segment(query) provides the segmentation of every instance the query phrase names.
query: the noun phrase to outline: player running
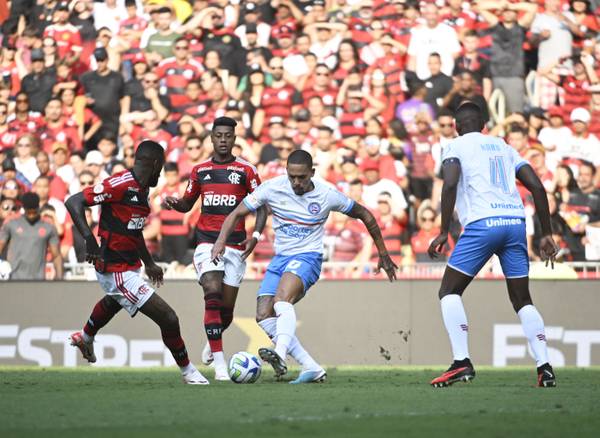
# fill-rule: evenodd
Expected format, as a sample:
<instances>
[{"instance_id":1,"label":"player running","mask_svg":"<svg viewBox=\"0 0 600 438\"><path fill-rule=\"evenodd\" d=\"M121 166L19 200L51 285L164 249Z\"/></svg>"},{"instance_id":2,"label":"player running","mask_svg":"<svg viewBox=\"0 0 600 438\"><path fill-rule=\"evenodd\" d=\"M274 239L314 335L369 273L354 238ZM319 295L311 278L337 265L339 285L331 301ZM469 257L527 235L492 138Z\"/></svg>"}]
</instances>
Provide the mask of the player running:
<instances>
[{"instance_id":1,"label":"player running","mask_svg":"<svg viewBox=\"0 0 600 438\"><path fill-rule=\"evenodd\" d=\"M460 136L447 145L443 153L442 225L440 234L431 243L428 251L431 258L442 252L448 238L449 227L456 201L459 218L464 230L448 262L439 291L443 319L450 338L454 359L449 369L430 383L435 387L447 386L459 381L469 381L476 375L468 353L468 324L461 297L465 289L493 254L498 255L505 277L511 302L520 319L524 331L537 362L538 386L551 387L556 385L554 372L548 360L544 323L538 311L533 305L529 290L529 263L526 240L524 208L515 184L515 177L532 193L544 236L540 242L540 254L543 261L554 263L557 247L551 236L552 232L545 188L529 164L501 139L481 134L484 124L479 107L475 103L467 102L460 106L456 113L456 129Z\"/></svg>"},{"instance_id":2,"label":"player running","mask_svg":"<svg viewBox=\"0 0 600 438\"><path fill-rule=\"evenodd\" d=\"M153 284L158 288L163 282L163 270L156 265L147 249L142 231L150 210L148 202L148 189L156 186L164 161L164 150L157 142L143 141L138 145L133 170L121 172L70 197L65 204L77 228L86 241L86 261L94 263L98 280L106 295L95 306L83 330L71 334L71 343L79 349L85 359L92 363L96 361L93 344L95 334L103 327L123 308L133 317L140 311L154 321L160 328L163 341L172 354L181 371L184 383L204 385L209 383L190 361L180 330L178 318L174 311L141 276L140 269L143 260L146 273ZM98 234L101 240L100 248L86 220L85 207L101 204L101 214Z\"/></svg>"},{"instance_id":3,"label":"player running","mask_svg":"<svg viewBox=\"0 0 600 438\"><path fill-rule=\"evenodd\" d=\"M197 224L198 245L194 255L194 265L197 271L199 284L203 287L205 303L204 324L208 340L202 354L202 360L207 365L214 361L215 380L230 381L222 344L222 332L231 324L238 290L244 275L246 266L245 260L255 247L266 222L267 215L266 208L258 209L254 233L250 239L246 239L245 222L241 220L235 223L235 230L227 240L224 257L217 263L212 263L211 252L226 216L238 206L246 195L253 192L261 182L255 167L244 160L235 157L232 153L236 138L235 132L236 121L228 117L221 117L214 120L211 136L214 152L212 158L195 166L191 172L189 182L183 198L167 197L165 201L166 207L182 212L189 212L201 195L202 197L201 215Z\"/></svg>"},{"instance_id":4,"label":"player running","mask_svg":"<svg viewBox=\"0 0 600 438\"><path fill-rule=\"evenodd\" d=\"M321 271L323 248L324 225L330 211L339 211L351 217L360 219L366 226L376 245L379 255L378 272L382 267L391 281L395 278L396 267L387 252L380 230L374 217L368 210L328 185L313 179L314 171L311 154L298 149L287 158L287 174L267 181L251 194L227 217L212 250L212 258L217 261L222 259L228 237L240 219L265 205L272 209L275 234L275 256L269 265L257 295L257 322L275 343L275 349L261 348L258 353L262 359L272 365L278 378L287 373L286 357L288 353L302 365L302 371L294 383L320 382L326 378L326 372L304 349L295 334L296 326L296 315L293 305L303 298L310 287L317 282Z\"/></svg>"}]
</instances>

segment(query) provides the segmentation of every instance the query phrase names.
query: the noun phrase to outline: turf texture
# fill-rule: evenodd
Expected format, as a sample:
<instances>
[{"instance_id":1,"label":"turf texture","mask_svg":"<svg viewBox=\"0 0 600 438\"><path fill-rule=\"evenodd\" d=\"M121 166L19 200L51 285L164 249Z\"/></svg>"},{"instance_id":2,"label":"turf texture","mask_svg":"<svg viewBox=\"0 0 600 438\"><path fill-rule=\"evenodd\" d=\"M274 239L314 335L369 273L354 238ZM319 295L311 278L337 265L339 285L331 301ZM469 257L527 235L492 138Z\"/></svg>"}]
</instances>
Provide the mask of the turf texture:
<instances>
[{"instance_id":1,"label":"turf texture","mask_svg":"<svg viewBox=\"0 0 600 438\"><path fill-rule=\"evenodd\" d=\"M557 369L558 388L535 388L535 370L529 368L477 369L477 378L470 384L458 383L449 388L433 389L427 383L441 372L442 368L328 368L329 380L324 384L294 385L275 381L272 373L266 371L257 383L242 385L226 382L215 382L208 386L183 386L177 369L100 369L96 368L60 369L18 368L0 367L0 437L172 437L184 436L221 437L397 437L459 436L464 437L536 437L557 436L600 437L600 368L576 369ZM212 378L211 370L204 374Z\"/></svg>"}]
</instances>

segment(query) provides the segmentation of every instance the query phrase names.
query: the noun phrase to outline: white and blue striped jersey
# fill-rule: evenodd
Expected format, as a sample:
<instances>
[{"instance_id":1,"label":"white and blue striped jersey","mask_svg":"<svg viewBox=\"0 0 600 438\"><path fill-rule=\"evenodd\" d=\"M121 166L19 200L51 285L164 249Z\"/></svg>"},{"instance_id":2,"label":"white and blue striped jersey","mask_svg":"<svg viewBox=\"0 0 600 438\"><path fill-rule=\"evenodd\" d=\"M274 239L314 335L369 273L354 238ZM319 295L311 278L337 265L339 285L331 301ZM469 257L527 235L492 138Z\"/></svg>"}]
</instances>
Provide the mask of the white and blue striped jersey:
<instances>
[{"instance_id":1,"label":"white and blue striped jersey","mask_svg":"<svg viewBox=\"0 0 600 438\"><path fill-rule=\"evenodd\" d=\"M473 132L456 138L445 147L443 151L442 160L456 158L460 161L461 173L457 193L456 209L461 223L463 227L472 222L489 217L525 217L524 207L516 186L516 174L520 167L528 163L517 152L500 138Z\"/></svg>"},{"instance_id":2,"label":"white and blue striped jersey","mask_svg":"<svg viewBox=\"0 0 600 438\"><path fill-rule=\"evenodd\" d=\"M313 178L314 189L300 196L295 194L287 175L283 175L264 182L252 193L246 196L243 201L248 210L254 211L266 204L271 208L273 217L273 226L275 233L275 255L293 255L302 253L313 252L323 253L323 244L324 226L330 211L338 211L346 214L354 207L354 201L335 189Z\"/></svg>"}]
</instances>

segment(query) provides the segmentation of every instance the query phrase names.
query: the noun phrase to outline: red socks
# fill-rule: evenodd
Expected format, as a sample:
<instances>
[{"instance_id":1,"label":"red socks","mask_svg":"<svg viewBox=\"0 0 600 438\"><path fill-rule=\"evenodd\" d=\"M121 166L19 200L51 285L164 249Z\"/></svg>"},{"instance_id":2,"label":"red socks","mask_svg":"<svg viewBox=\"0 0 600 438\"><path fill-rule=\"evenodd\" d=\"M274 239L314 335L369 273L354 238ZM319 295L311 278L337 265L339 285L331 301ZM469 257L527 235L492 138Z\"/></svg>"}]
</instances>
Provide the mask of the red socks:
<instances>
[{"instance_id":1,"label":"red socks","mask_svg":"<svg viewBox=\"0 0 600 438\"><path fill-rule=\"evenodd\" d=\"M161 329L161 333L163 341L165 345L171 352L178 366L183 367L187 366L190 362L186 348L179 329L173 330L165 330Z\"/></svg>"},{"instance_id":2,"label":"red socks","mask_svg":"<svg viewBox=\"0 0 600 438\"><path fill-rule=\"evenodd\" d=\"M102 298L94 307L90 316L83 329L86 334L91 337L94 337L98 331L108 323L121 308L120 306L108 306L105 300L107 298Z\"/></svg>"},{"instance_id":3,"label":"red socks","mask_svg":"<svg viewBox=\"0 0 600 438\"><path fill-rule=\"evenodd\" d=\"M204 325L209 344L212 352L220 352L223 350L222 343L222 339L223 323L221 318L222 304L222 299L221 294L215 293L213 294L205 294L205 302Z\"/></svg>"}]
</instances>

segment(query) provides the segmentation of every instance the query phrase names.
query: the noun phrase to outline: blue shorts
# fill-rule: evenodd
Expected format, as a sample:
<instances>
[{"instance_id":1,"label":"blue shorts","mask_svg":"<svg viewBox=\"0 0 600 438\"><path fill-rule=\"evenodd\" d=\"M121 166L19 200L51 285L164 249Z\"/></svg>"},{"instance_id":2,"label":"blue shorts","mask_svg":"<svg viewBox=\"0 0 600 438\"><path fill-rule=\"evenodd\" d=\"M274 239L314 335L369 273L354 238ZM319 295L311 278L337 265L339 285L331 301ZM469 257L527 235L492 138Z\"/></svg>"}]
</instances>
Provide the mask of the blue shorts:
<instances>
[{"instance_id":1,"label":"blue shorts","mask_svg":"<svg viewBox=\"0 0 600 438\"><path fill-rule=\"evenodd\" d=\"M499 258L502 269L506 278L517 278L529 276L529 261L526 238L525 225L525 219L512 217L491 217L472 222L466 226L463 233L460 237L448 262L448 266L469 276L475 277L492 255L496 254Z\"/></svg>"},{"instance_id":2,"label":"blue shorts","mask_svg":"<svg viewBox=\"0 0 600 438\"><path fill-rule=\"evenodd\" d=\"M290 256L280 255L276 255L268 266L257 295L260 296L266 295L271 296L275 296L281 277L285 272L289 272L299 277L303 283L305 292L318 281L320 275L322 262L322 253L310 252L309 253L299 254Z\"/></svg>"}]
</instances>

